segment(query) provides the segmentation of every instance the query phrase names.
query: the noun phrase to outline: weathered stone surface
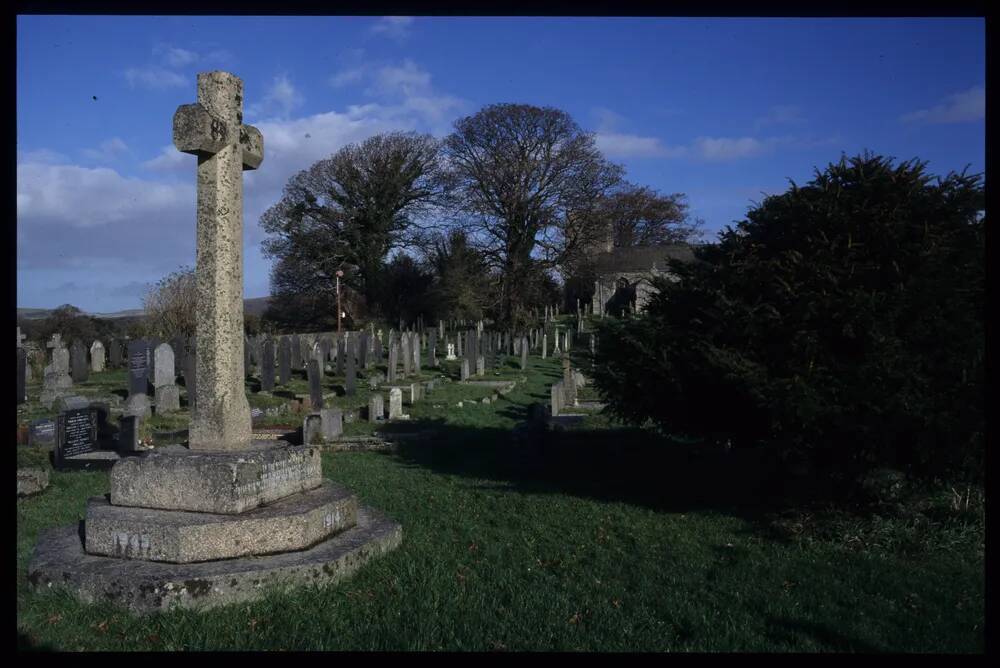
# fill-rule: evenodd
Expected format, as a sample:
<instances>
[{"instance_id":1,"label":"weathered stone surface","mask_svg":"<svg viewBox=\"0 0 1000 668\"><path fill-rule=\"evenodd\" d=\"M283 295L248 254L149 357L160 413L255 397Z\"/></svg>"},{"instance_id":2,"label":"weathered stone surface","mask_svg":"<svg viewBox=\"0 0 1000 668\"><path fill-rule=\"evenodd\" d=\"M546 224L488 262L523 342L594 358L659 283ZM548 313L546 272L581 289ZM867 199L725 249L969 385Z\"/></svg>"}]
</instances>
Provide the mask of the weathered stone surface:
<instances>
[{"instance_id":1,"label":"weathered stone surface","mask_svg":"<svg viewBox=\"0 0 1000 668\"><path fill-rule=\"evenodd\" d=\"M303 446L292 446L282 441L256 441L240 452L212 451L153 452L143 457L128 457L117 463L111 473L111 503L115 505L215 513L239 513L296 493L317 487L321 484L321 469L319 453L316 449Z\"/></svg>"},{"instance_id":2,"label":"weathered stone surface","mask_svg":"<svg viewBox=\"0 0 1000 668\"><path fill-rule=\"evenodd\" d=\"M91 367L91 371L96 373L104 371L106 362L105 353L105 349L103 345L100 341L94 341L90 347Z\"/></svg>"},{"instance_id":3,"label":"weathered stone surface","mask_svg":"<svg viewBox=\"0 0 1000 668\"><path fill-rule=\"evenodd\" d=\"M172 384L156 387L155 394L156 410L157 414L162 414L179 411L180 409L180 391L178 386Z\"/></svg>"},{"instance_id":4,"label":"weathered stone surface","mask_svg":"<svg viewBox=\"0 0 1000 668\"><path fill-rule=\"evenodd\" d=\"M174 118L174 142L179 151L198 154L197 179L197 259L196 274L198 311L196 336L198 342L196 399L190 433L190 447L195 450L241 450L252 442L250 410L244 387L243 246L243 168L256 169L263 154L263 143L259 131L242 124L243 83L239 78L227 72L215 71L198 74L197 104L180 106Z\"/></svg>"},{"instance_id":5,"label":"weathered stone surface","mask_svg":"<svg viewBox=\"0 0 1000 668\"><path fill-rule=\"evenodd\" d=\"M153 350L154 360L154 388L171 385L175 384L175 356L174 351L171 345L167 343L161 343Z\"/></svg>"},{"instance_id":6,"label":"weathered stone surface","mask_svg":"<svg viewBox=\"0 0 1000 668\"><path fill-rule=\"evenodd\" d=\"M149 398L146 394L134 394L128 397L123 413L125 416L132 416L147 417L151 415L151 404Z\"/></svg>"},{"instance_id":7,"label":"weathered stone surface","mask_svg":"<svg viewBox=\"0 0 1000 668\"><path fill-rule=\"evenodd\" d=\"M17 468L17 496L26 496L36 494L48 487L49 483L49 473L47 469L39 467Z\"/></svg>"},{"instance_id":8,"label":"weathered stone surface","mask_svg":"<svg viewBox=\"0 0 1000 668\"><path fill-rule=\"evenodd\" d=\"M104 497L91 497L86 508L86 553L129 559L184 563L269 554L306 549L331 536L355 525L357 517L357 497L346 488L328 480L319 487L237 515L172 511L114 506Z\"/></svg>"},{"instance_id":9,"label":"weathered stone surface","mask_svg":"<svg viewBox=\"0 0 1000 668\"><path fill-rule=\"evenodd\" d=\"M398 388L392 388L389 393L389 415L388 417L390 420L403 418L402 405L402 391Z\"/></svg>"},{"instance_id":10,"label":"weathered stone surface","mask_svg":"<svg viewBox=\"0 0 1000 668\"><path fill-rule=\"evenodd\" d=\"M55 528L41 531L28 570L29 584L34 590L62 587L84 603L109 602L125 607L136 615L164 611L175 607L202 610L226 604L245 602L259 598L271 587L286 591L302 585L324 585L338 582L350 576L370 560L399 546L402 541L402 528L398 523L367 507L359 506L356 526L306 550L261 557L251 557L186 564L175 564L89 555L84 552L77 526Z\"/></svg>"},{"instance_id":11,"label":"weathered stone surface","mask_svg":"<svg viewBox=\"0 0 1000 668\"><path fill-rule=\"evenodd\" d=\"M325 408L320 411L321 419L321 426L322 438L325 442L335 439L343 434L344 416L344 411L339 408Z\"/></svg>"},{"instance_id":12,"label":"weathered stone surface","mask_svg":"<svg viewBox=\"0 0 1000 668\"><path fill-rule=\"evenodd\" d=\"M381 393L376 393L371 395L370 394L368 406L368 421L373 422L382 421L384 418L384 400Z\"/></svg>"}]
</instances>

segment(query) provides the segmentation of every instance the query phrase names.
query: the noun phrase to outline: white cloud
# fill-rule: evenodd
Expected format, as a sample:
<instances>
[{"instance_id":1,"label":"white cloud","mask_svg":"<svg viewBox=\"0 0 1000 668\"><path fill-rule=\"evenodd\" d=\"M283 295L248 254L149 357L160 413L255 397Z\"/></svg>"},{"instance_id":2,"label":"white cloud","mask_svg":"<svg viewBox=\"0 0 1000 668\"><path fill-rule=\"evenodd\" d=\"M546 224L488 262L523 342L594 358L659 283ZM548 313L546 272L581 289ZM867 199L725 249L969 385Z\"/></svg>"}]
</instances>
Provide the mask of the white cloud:
<instances>
[{"instance_id":1,"label":"white cloud","mask_svg":"<svg viewBox=\"0 0 1000 668\"><path fill-rule=\"evenodd\" d=\"M357 83L364 79L368 72L368 68L364 65L360 66L343 69L332 76L329 81L331 85L338 88Z\"/></svg>"},{"instance_id":2,"label":"white cloud","mask_svg":"<svg viewBox=\"0 0 1000 668\"><path fill-rule=\"evenodd\" d=\"M605 156L612 158L639 158L662 157L669 158L680 157L687 154L688 150L684 147L667 146L658 138L611 132L597 132L595 136L595 143Z\"/></svg>"},{"instance_id":3,"label":"white cloud","mask_svg":"<svg viewBox=\"0 0 1000 668\"><path fill-rule=\"evenodd\" d=\"M304 101L304 97L291 82L286 74L281 74L275 78L264 99L260 102L249 106L247 110L247 116L261 117L269 114L276 115L280 118L286 118L292 110L302 105Z\"/></svg>"},{"instance_id":4,"label":"white cloud","mask_svg":"<svg viewBox=\"0 0 1000 668\"><path fill-rule=\"evenodd\" d=\"M805 123L806 119L802 116L800 107L793 105L775 105L770 108L766 114L755 121L755 128L759 129L765 127L775 125L797 125Z\"/></svg>"},{"instance_id":5,"label":"white cloud","mask_svg":"<svg viewBox=\"0 0 1000 668\"><path fill-rule=\"evenodd\" d=\"M757 156L769 150L772 143L749 137L735 138L720 137L716 138L708 137L698 137L693 143L692 147L695 155L706 161L728 161Z\"/></svg>"},{"instance_id":6,"label":"white cloud","mask_svg":"<svg viewBox=\"0 0 1000 668\"><path fill-rule=\"evenodd\" d=\"M164 89L174 87L181 87L188 84L188 80L179 74L157 66L149 66L141 68L130 68L125 71L124 75L130 87L134 88L138 86L150 89Z\"/></svg>"},{"instance_id":7,"label":"white cloud","mask_svg":"<svg viewBox=\"0 0 1000 668\"><path fill-rule=\"evenodd\" d=\"M964 91L948 96L944 102L928 109L917 110L903 115L900 120L907 123L921 123L940 124L970 122L981 120L985 118L985 87L977 86Z\"/></svg>"},{"instance_id":8,"label":"white cloud","mask_svg":"<svg viewBox=\"0 0 1000 668\"><path fill-rule=\"evenodd\" d=\"M156 157L147 161L143 162L141 166L145 169L158 172L178 172L193 166L196 160L195 156L178 151L176 147L172 145L161 147L161 153Z\"/></svg>"},{"instance_id":9,"label":"white cloud","mask_svg":"<svg viewBox=\"0 0 1000 668\"><path fill-rule=\"evenodd\" d=\"M396 95L410 96L424 93L430 90L431 82L431 77L430 73L416 65L412 60L407 59L399 66L390 65L379 68L375 74L373 86L369 90L369 94L385 95L389 96Z\"/></svg>"},{"instance_id":10,"label":"white cloud","mask_svg":"<svg viewBox=\"0 0 1000 668\"><path fill-rule=\"evenodd\" d=\"M92 160L102 162L107 162L112 161L129 152L127 144L121 138L115 137L101 143L98 148L88 148L82 150L83 155Z\"/></svg>"},{"instance_id":11,"label":"white cloud","mask_svg":"<svg viewBox=\"0 0 1000 668\"><path fill-rule=\"evenodd\" d=\"M175 206L182 200L189 200L193 204L193 184L163 184L125 177L110 168L89 168L72 165L48 165L30 163L18 165L17 172L18 220L28 222L42 220L52 221L69 227L88 228L126 220L134 220L149 216L155 217L160 210Z\"/></svg>"},{"instance_id":12,"label":"white cloud","mask_svg":"<svg viewBox=\"0 0 1000 668\"><path fill-rule=\"evenodd\" d=\"M180 48L172 47L166 50L165 58L166 62L172 67L177 68L181 68L199 61L199 55L194 52Z\"/></svg>"},{"instance_id":13,"label":"white cloud","mask_svg":"<svg viewBox=\"0 0 1000 668\"><path fill-rule=\"evenodd\" d=\"M396 39L402 39L408 36L415 19L407 16L392 16L380 18L370 29L370 33L375 34L384 35Z\"/></svg>"},{"instance_id":14,"label":"white cloud","mask_svg":"<svg viewBox=\"0 0 1000 668\"><path fill-rule=\"evenodd\" d=\"M45 148L27 152L17 151L17 164L55 164L68 162L68 157L60 153Z\"/></svg>"}]
</instances>

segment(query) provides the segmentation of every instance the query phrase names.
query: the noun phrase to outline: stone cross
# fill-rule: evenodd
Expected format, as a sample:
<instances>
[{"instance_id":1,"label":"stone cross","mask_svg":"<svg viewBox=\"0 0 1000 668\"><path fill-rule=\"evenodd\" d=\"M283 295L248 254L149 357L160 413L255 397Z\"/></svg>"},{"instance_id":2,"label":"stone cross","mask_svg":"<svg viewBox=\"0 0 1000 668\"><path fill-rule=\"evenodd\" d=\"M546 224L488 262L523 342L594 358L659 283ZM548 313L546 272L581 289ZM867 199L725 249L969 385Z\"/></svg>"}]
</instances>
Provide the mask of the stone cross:
<instances>
[{"instance_id":1,"label":"stone cross","mask_svg":"<svg viewBox=\"0 0 1000 668\"><path fill-rule=\"evenodd\" d=\"M257 169L263 158L263 138L258 129L242 124L243 86L241 79L227 72L215 71L197 74L197 103L179 106L173 118L173 141L179 151L197 155L197 250L196 273L197 295L197 398L189 435L191 450L236 450L245 448L251 444L251 416L244 385L243 250L243 169Z\"/></svg>"},{"instance_id":2,"label":"stone cross","mask_svg":"<svg viewBox=\"0 0 1000 668\"><path fill-rule=\"evenodd\" d=\"M20 348L22 347L23 340L27 338L26 335L22 334L18 325L17 330L17 347Z\"/></svg>"},{"instance_id":3,"label":"stone cross","mask_svg":"<svg viewBox=\"0 0 1000 668\"><path fill-rule=\"evenodd\" d=\"M47 342L46 347L54 349L63 348L64 344L61 339L61 335L58 333L54 333L51 338L49 342Z\"/></svg>"}]
</instances>

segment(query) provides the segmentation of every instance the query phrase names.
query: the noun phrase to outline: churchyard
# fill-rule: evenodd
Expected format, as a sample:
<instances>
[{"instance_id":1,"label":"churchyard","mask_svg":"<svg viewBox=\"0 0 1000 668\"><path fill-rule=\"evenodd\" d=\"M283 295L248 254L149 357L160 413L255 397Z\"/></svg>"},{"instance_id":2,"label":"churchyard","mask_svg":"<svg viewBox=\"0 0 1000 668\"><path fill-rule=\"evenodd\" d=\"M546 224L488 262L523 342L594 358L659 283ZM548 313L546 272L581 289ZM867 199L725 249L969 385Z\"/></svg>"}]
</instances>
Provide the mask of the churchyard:
<instances>
[{"instance_id":1,"label":"churchyard","mask_svg":"<svg viewBox=\"0 0 1000 668\"><path fill-rule=\"evenodd\" d=\"M40 530L79 522L86 514L87 498L107 493L108 470L53 470L48 490L18 500L18 627L21 644L40 648L118 650L228 649L682 651L976 651L983 593L977 556L958 526L949 527L928 546L897 544L902 527L841 526L842 535L816 534L809 517L785 517L768 500L766 475L735 456L692 457L680 442L667 455L654 433L614 425L596 409L567 408L564 412L587 415L579 421L531 427L533 412L549 404L552 386L563 378L562 359L533 350L524 372L518 356L501 355L498 367L482 379L514 379L515 389L505 394L460 382L460 359L421 369L420 382L434 381L434 389L403 410L410 419L377 423L355 418L343 425L343 446L323 445L323 476L346 486L404 526L403 544L337 585L268 592L259 600L198 611L183 609L141 616L109 603L83 604L58 587L32 592L26 571ZM255 372L245 380L250 407L282 411L254 418L255 432L278 426L300 431L306 410L294 412L294 396L309 396L307 374L295 371L286 387L262 396ZM343 396L344 380L331 362L322 383L325 401L347 412L366 410L371 393L366 377L386 376L385 362L360 373L354 397ZM77 396L126 398L127 370L107 369L72 387ZM183 389L179 412L143 419L141 440L164 444L191 419ZM21 421L52 415L39 402L41 382L30 382ZM18 446L20 463L49 466L47 447ZM589 351L576 349L573 366L585 370ZM585 404L594 390L580 388L577 401Z\"/></svg>"},{"instance_id":2,"label":"churchyard","mask_svg":"<svg viewBox=\"0 0 1000 668\"><path fill-rule=\"evenodd\" d=\"M242 171L259 167L264 151L260 131L242 124L242 82L231 73L211 72L198 76L198 103L180 106L173 120L175 148L198 155L197 335L187 340L63 341L58 334L45 343L32 375L18 330L17 626L20 648L66 650L849 651L983 652L983 540L950 496L927 498L922 515L865 520L797 505L770 449L732 450L684 440L647 426L626 428L610 419L592 382L595 316L586 306L569 315L547 307L529 328L516 332L479 320L362 327L355 331L244 336L242 266ZM827 481L803 477L796 482L814 492Z\"/></svg>"}]
</instances>

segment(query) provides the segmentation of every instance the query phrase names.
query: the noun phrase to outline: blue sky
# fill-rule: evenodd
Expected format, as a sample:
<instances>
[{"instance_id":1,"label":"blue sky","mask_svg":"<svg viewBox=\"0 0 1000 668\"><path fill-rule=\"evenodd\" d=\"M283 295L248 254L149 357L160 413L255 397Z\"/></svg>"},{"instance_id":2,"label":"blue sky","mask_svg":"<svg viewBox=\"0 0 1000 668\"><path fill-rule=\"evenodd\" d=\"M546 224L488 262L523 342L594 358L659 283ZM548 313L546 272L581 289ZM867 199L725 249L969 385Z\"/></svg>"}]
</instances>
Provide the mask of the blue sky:
<instances>
[{"instance_id":1,"label":"blue sky","mask_svg":"<svg viewBox=\"0 0 1000 668\"><path fill-rule=\"evenodd\" d=\"M595 136L606 156L625 166L629 180L668 193L686 193L693 214L704 219L709 240L765 194L784 192L788 178L807 182L816 167L866 149L901 159L920 157L936 175L966 167L983 172L985 156L985 43L983 19L810 19L346 17L210 17L20 16L17 23L17 230L18 306L46 308L69 302L93 313L140 307L144 288L195 257L195 157L176 152L170 141L175 107L195 101L197 71L228 70L245 80L245 120L264 132L265 158L259 170L245 173L245 295L267 295L270 263L260 255L259 215L278 199L289 177L345 145L382 131L412 130L446 136L455 120L497 101L559 107Z\"/></svg>"}]
</instances>

